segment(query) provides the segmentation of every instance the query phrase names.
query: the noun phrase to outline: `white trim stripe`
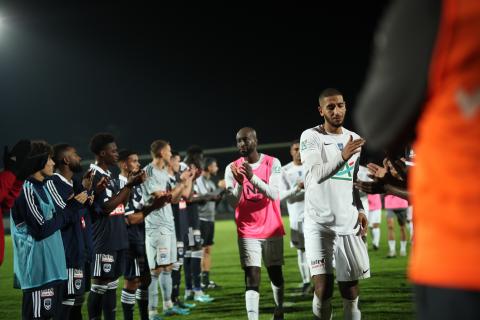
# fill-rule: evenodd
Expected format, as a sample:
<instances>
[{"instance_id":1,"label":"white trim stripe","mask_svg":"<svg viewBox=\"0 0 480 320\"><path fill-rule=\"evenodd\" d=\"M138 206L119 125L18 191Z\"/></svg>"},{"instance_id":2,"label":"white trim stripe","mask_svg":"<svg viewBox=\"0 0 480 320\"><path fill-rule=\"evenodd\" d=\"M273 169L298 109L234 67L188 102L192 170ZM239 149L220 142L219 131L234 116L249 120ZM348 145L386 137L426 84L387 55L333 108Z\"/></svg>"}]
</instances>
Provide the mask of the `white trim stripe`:
<instances>
[{"instance_id":1,"label":"white trim stripe","mask_svg":"<svg viewBox=\"0 0 480 320\"><path fill-rule=\"evenodd\" d=\"M36 308L36 302L35 304L36 298L36 292L34 291L30 294L32 294L32 305L34 316L35 317L37 317Z\"/></svg>"},{"instance_id":2,"label":"white trim stripe","mask_svg":"<svg viewBox=\"0 0 480 320\"><path fill-rule=\"evenodd\" d=\"M65 305L70 306L74 306L75 300L76 299L67 299L63 301L62 304Z\"/></svg>"},{"instance_id":3,"label":"white trim stripe","mask_svg":"<svg viewBox=\"0 0 480 320\"><path fill-rule=\"evenodd\" d=\"M30 187L27 187L27 183L25 183L23 187L26 201L28 207L32 213L39 224L42 225L44 224L44 219L43 215L40 214L34 200L33 191L32 189L33 187L30 182Z\"/></svg>"},{"instance_id":4,"label":"white trim stripe","mask_svg":"<svg viewBox=\"0 0 480 320\"><path fill-rule=\"evenodd\" d=\"M70 295L75 293L73 282L73 269L71 268L70 268L66 270L68 270L68 294L70 294Z\"/></svg>"},{"instance_id":5,"label":"white trim stripe","mask_svg":"<svg viewBox=\"0 0 480 320\"><path fill-rule=\"evenodd\" d=\"M138 265L136 257L134 260L135 270L135 275L138 277L140 277L140 271Z\"/></svg>"},{"instance_id":6,"label":"white trim stripe","mask_svg":"<svg viewBox=\"0 0 480 320\"><path fill-rule=\"evenodd\" d=\"M47 188L57 204L57 205L63 209L66 205L65 203L59 194L58 191L55 186L53 181L51 180L50 180L46 182Z\"/></svg>"}]
</instances>

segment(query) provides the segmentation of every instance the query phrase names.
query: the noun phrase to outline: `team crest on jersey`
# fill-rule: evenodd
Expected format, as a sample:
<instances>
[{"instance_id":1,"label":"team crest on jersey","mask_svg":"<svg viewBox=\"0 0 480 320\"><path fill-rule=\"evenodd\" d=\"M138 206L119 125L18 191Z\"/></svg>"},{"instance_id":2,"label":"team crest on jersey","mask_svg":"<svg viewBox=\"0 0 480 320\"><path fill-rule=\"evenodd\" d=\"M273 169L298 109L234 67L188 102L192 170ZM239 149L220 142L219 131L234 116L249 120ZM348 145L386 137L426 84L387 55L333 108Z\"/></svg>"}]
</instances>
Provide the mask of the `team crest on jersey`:
<instances>
[{"instance_id":1,"label":"team crest on jersey","mask_svg":"<svg viewBox=\"0 0 480 320\"><path fill-rule=\"evenodd\" d=\"M311 265L312 269L321 268L325 266L325 258L318 260L313 260L311 261Z\"/></svg>"},{"instance_id":2,"label":"team crest on jersey","mask_svg":"<svg viewBox=\"0 0 480 320\"><path fill-rule=\"evenodd\" d=\"M103 266L103 270L105 273L109 273L110 272L112 267L110 263L105 263Z\"/></svg>"},{"instance_id":3,"label":"team crest on jersey","mask_svg":"<svg viewBox=\"0 0 480 320\"><path fill-rule=\"evenodd\" d=\"M47 289L41 290L41 298L50 297L54 296L54 289L52 288Z\"/></svg>"},{"instance_id":4,"label":"team crest on jersey","mask_svg":"<svg viewBox=\"0 0 480 320\"><path fill-rule=\"evenodd\" d=\"M185 254L184 253L184 249L180 247L176 250L178 250L178 254L181 255Z\"/></svg>"},{"instance_id":5,"label":"team crest on jersey","mask_svg":"<svg viewBox=\"0 0 480 320\"><path fill-rule=\"evenodd\" d=\"M111 255L106 254L102 254L101 258L101 262L105 262L112 263L114 262L114 257Z\"/></svg>"},{"instance_id":6,"label":"team crest on jersey","mask_svg":"<svg viewBox=\"0 0 480 320\"><path fill-rule=\"evenodd\" d=\"M43 305L45 309L45 310L49 311L51 309L52 305L52 299L50 298L48 298L44 300Z\"/></svg>"},{"instance_id":7,"label":"team crest on jersey","mask_svg":"<svg viewBox=\"0 0 480 320\"><path fill-rule=\"evenodd\" d=\"M82 285L82 280L80 279L76 279L74 282L75 287L77 290L81 290L80 289Z\"/></svg>"},{"instance_id":8,"label":"team crest on jersey","mask_svg":"<svg viewBox=\"0 0 480 320\"><path fill-rule=\"evenodd\" d=\"M82 279L83 277L83 270L79 269L74 269L73 277L75 278L79 278Z\"/></svg>"},{"instance_id":9,"label":"team crest on jersey","mask_svg":"<svg viewBox=\"0 0 480 320\"><path fill-rule=\"evenodd\" d=\"M301 150L303 151L307 149L307 143L304 139L304 141L301 141Z\"/></svg>"}]
</instances>

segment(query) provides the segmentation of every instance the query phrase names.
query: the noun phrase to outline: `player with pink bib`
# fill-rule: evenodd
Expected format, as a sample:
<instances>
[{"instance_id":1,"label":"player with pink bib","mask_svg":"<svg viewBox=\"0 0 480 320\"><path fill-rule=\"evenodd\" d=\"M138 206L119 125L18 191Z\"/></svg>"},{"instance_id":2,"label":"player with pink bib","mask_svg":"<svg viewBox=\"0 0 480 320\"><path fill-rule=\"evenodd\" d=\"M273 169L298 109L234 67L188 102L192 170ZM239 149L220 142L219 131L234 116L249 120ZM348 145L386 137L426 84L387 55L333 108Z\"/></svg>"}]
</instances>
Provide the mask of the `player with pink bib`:
<instances>
[{"instance_id":1,"label":"player with pink bib","mask_svg":"<svg viewBox=\"0 0 480 320\"><path fill-rule=\"evenodd\" d=\"M259 292L261 265L262 258L267 269L270 280L276 306L273 315L273 319L284 319L283 305L284 283L282 270L283 260L283 243L284 229L280 211L281 164L279 160L264 154L260 154L257 150L257 138L255 130L251 128L242 128L236 135L237 146L242 157L228 165L225 171L225 179L227 191L227 198L235 210L235 219L237 227L239 249L241 265L244 270L246 290L245 298L248 320L259 320L259 302L260 296Z\"/></svg>"},{"instance_id":2,"label":"player with pink bib","mask_svg":"<svg viewBox=\"0 0 480 320\"><path fill-rule=\"evenodd\" d=\"M406 256L407 237L406 226L407 215L408 201L398 197L390 195L385 195L385 208L387 212L388 239L389 251L387 258L392 258L396 257L396 244L394 228L394 218L396 217L398 223L400 227L400 235L401 239L400 244L400 256Z\"/></svg>"},{"instance_id":3,"label":"player with pink bib","mask_svg":"<svg viewBox=\"0 0 480 320\"><path fill-rule=\"evenodd\" d=\"M372 245L374 250L378 250L380 241L380 231L381 215L382 203L380 194L370 194L366 197L368 197L368 216L369 226L371 230L372 236Z\"/></svg>"}]
</instances>

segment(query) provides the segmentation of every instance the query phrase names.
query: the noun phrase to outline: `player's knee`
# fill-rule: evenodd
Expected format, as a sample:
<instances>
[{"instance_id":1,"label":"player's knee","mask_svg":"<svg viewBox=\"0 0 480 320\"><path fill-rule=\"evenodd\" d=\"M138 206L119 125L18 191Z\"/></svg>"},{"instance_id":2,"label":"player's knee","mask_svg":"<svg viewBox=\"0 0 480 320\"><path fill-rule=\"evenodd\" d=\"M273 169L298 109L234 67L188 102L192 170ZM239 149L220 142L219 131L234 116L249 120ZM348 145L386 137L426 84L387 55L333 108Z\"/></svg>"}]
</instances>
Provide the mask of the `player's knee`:
<instances>
[{"instance_id":1,"label":"player's knee","mask_svg":"<svg viewBox=\"0 0 480 320\"><path fill-rule=\"evenodd\" d=\"M348 282L339 282L339 290L342 297L342 298L350 300L354 300L358 297L359 293L358 281L352 281Z\"/></svg>"},{"instance_id":2,"label":"player's knee","mask_svg":"<svg viewBox=\"0 0 480 320\"><path fill-rule=\"evenodd\" d=\"M282 286L284 282L282 268L281 266L272 266L267 268L269 275L271 281L275 286L280 287Z\"/></svg>"},{"instance_id":3,"label":"player's knee","mask_svg":"<svg viewBox=\"0 0 480 320\"><path fill-rule=\"evenodd\" d=\"M330 298L333 294L333 275L329 274L323 274L321 275L315 275L312 277L314 284L314 290L317 297L322 301Z\"/></svg>"},{"instance_id":4,"label":"player's knee","mask_svg":"<svg viewBox=\"0 0 480 320\"><path fill-rule=\"evenodd\" d=\"M203 248L203 254L206 255L210 255L211 253L211 246L206 246L204 247Z\"/></svg>"},{"instance_id":5,"label":"player's knee","mask_svg":"<svg viewBox=\"0 0 480 320\"><path fill-rule=\"evenodd\" d=\"M245 281L246 287L259 287L260 283L260 271L261 269L257 267L246 267L245 270Z\"/></svg>"},{"instance_id":6,"label":"player's knee","mask_svg":"<svg viewBox=\"0 0 480 320\"><path fill-rule=\"evenodd\" d=\"M108 284L110 281L110 279L100 278L92 278L92 285L98 285L102 286L104 285L108 285Z\"/></svg>"},{"instance_id":7,"label":"player's knee","mask_svg":"<svg viewBox=\"0 0 480 320\"><path fill-rule=\"evenodd\" d=\"M129 290L136 290L138 287L139 283L139 279L136 278L136 279L127 280L126 278L124 281L124 289Z\"/></svg>"}]
</instances>

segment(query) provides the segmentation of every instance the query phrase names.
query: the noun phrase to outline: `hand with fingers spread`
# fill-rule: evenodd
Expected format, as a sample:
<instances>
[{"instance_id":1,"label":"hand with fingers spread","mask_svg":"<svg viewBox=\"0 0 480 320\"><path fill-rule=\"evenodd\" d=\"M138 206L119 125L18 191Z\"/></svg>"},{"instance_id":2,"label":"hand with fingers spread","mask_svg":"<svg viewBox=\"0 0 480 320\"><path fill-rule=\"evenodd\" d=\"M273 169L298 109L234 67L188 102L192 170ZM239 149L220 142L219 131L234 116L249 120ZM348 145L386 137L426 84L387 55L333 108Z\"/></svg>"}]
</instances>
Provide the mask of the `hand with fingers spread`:
<instances>
[{"instance_id":1,"label":"hand with fingers spread","mask_svg":"<svg viewBox=\"0 0 480 320\"><path fill-rule=\"evenodd\" d=\"M83 205L88 199L88 195L86 191L84 191L74 196L74 198L75 200Z\"/></svg>"},{"instance_id":2,"label":"hand with fingers spread","mask_svg":"<svg viewBox=\"0 0 480 320\"><path fill-rule=\"evenodd\" d=\"M383 182L378 180L370 181L366 181L356 180L358 181L354 182L354 186L359 190L368 194L378 194L385 193L385 186Z\"/></svg>"},{"instance_id":3,"label":"hand with fingers spread","mask_svg":"<svg viewBox=\"0 0 480 320\"><path fill-rule=\"evenodd\" d=\"M181 175L180 176L180 180L182 183L189 182L193 181L194 178L196 173L195 171L191 169L186 169L188 170L183 171Z\"/></svg>"},{"instance_id":4,"label":"hand with fingers spread","mask_svg":"<svg viewBox=\"0 0 480 320\"><path fill-rule=\"evenodd\" d=\"M253 176L253 172L252 168L249 163L245 161L246 162L243 162L241 167L239 169L240 173L242 173L249 181L251 180Z\"/></svg>"},{"instance_id":5,"label":"hand with fingers spread","mask_svg":"<svg viewBox=\"0 0 480 320\"><path fill-rule=\"evenodd\" d=\"M233 175L238 184L243 185L244 177L244 176L240 171L236 164L231 164L231 166L230 167Z\"/></svg>"},{"instance_id":6,"label":"hand with fingers spread","mask_svg":"<svg viewBox=\"0 0 480 320\"><path fill-rule=\"evenodd\" d=\"M143 183L146 179L146 174L144 170L138 170L140 171L130 173L128 177L128 181L126 185L128 187L129 187L137 186Z\"/></svg>"},{"instance_id":7,"label":"hand with fingers spread","mask_svg":"<svg viewBox=\"0 0 480 320\"><path fill-rule=\"evenodd\" d=\"M100 193L104 191L107 187L110 181L109 177L103 176L98 182L95 187L95 193Z\"/></svg>"},{"instance_id":8,"label":"hand with fingers spread","mask_svg":"<svg viewBox=\"0 0 480 320\"><path fill-rule=\"evenodd\" d=\"M88 170L85 174L82 179L82 186L88 191L90 191L92 189L93 183L94 174L93 176L93 170Z\"/></svg>"},{"instance_id":9,"label":"hand with fingers spread","mask_svg":"<svg viewBox=\"0 0 480 320\"><path fill-rule=\"evenodd\" d=\"M369 175L368 176L373 179L384 179L387 173L387 169L374 163L368 163L367 166L369 173Z\"/></svg>"},{"instance_id":10,"label":"hand with fingers spread","mask_svg":"<svg viewBox=\"0 0 480 320\"><path fill-rule=\"evenodd\" d=\"M358 153L361 151L361 147L365 144L365 140L360 138L358 139L353 140L353 136L350 136L350 138L346 145L344 147L341 154L342 154L342 158L345 162L346 161L351 158L354 154Z\"/></svg>"}]
</instances>

